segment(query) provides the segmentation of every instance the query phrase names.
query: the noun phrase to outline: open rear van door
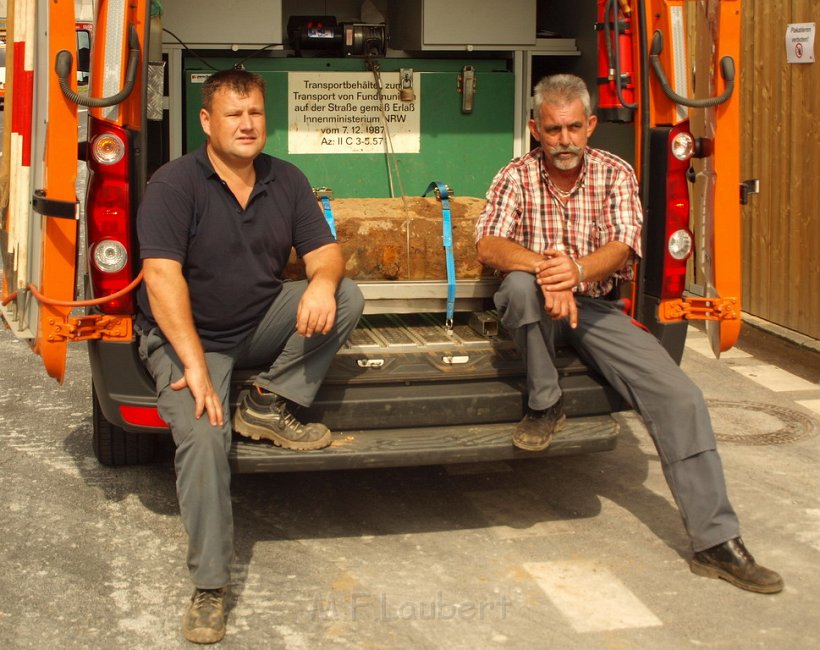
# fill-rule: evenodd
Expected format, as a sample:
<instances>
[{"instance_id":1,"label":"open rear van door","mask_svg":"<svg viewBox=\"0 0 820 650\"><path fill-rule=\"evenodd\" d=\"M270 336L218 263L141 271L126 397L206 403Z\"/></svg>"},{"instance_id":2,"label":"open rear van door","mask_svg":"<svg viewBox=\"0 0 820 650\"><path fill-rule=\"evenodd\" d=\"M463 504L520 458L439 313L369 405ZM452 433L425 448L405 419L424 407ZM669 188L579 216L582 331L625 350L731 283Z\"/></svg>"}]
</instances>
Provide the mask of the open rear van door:
<instances>
[{"instance_id":1,"label":"open rear van door","mask_svg":"<svg viewBox=\"0 0 820 650\"><path fill-rule=\"evenodd\" d=\"M78 209L75 186L77 166L77 104L65 98L54 70L56 57L60 51L72 52L76 49L74 0L54 0L44 3L33 0L12 0L8 4L7 90L4 115L4 135L2 169L2 226L0 233L3 269L2 286L2 315L14 334L29 343L35 353L39 354L49 375L62 382L65 369L66 346L76 322L70 320L71 302L75 297L77 253Z\"/></svg>"}]
</instances>

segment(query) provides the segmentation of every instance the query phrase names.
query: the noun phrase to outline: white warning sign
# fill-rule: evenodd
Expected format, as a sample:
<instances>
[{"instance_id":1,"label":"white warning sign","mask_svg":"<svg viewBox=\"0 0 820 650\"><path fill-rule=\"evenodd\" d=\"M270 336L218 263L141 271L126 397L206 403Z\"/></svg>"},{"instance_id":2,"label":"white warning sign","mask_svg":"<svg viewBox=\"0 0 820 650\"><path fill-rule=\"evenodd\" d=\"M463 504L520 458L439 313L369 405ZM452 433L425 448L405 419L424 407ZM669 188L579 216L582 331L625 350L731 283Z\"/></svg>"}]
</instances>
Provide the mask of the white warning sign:
<instances>
[{"instance_id":1,"label":"white warning sign","mask_svg":"<svg viewBox=\"0 0 820 650\"><path fill-rule=\"evenodd\" d=\"M367 72L296 72L288 72L288 154L337 154L382 153L388 150L398 153L420 153L420 82L418 73L413 73L414 101L402 101L400 97L400 72L381 72L382 89L380 93L373 75Z\"/></svg>"},{"instance_id":2,"label":"white warning sign","mask_svg":"<svg viewBox=\"0 0 820 650\"><path fill-rule=\"evenodd\" d=\"M802 23L788 24L786 32L786 51L788 63L813 63L815 60L814 52L815 32L815 23Z\"/></svg>"}]
</instances>

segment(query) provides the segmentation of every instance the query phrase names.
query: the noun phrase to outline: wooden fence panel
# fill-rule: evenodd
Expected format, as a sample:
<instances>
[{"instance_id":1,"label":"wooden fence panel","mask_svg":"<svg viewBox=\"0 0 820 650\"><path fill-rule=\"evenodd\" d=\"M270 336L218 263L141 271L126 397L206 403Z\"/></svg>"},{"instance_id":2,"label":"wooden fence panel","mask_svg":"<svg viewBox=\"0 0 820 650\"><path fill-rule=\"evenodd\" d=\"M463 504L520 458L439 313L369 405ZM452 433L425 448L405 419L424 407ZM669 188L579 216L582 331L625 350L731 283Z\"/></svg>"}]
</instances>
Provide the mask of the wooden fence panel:
<instances>
[{"instance_id":1,"label":"wooden fence panel","mask_svg":"<svg viewBox=\"0 0 820 650\"><path fill-rule=\"evenodd\" d=\"M749 313L814 338L820 338L820 72L819 63L791 64L786 62L785 35L789 23L814 22L820 14L820 0L744 0L742 13L741 126L745 139L741 154L741 178L759 178L761 194L751 197L748 205L743 208L743 309Z\"/></svg>"}]
</instances>

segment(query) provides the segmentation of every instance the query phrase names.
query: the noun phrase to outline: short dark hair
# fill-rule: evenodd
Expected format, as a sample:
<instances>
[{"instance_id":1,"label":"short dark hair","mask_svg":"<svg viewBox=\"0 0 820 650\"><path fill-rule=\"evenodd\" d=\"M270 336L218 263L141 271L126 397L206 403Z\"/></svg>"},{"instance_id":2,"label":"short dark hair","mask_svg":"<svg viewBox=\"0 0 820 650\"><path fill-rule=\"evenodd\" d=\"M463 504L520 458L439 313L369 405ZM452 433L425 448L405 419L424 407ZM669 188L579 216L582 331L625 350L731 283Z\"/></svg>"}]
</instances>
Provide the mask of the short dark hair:
<instances>
[{"instance_id":1,"label":"short dark hair","mask_svg":"<svg viewBox=\"0 0 820 650\"><path fill-rule=\"evenodd\" d=\"M209 77L204 83L201 90L202 98L202 108L210 112L215 93L223 89L235 92L240 95L245 96L249 95L252 90L259 89L264 99L265 91L265 84L263 78L258 74L238 69L230 69L216 72Z\"/></svg>"}]
</instances>

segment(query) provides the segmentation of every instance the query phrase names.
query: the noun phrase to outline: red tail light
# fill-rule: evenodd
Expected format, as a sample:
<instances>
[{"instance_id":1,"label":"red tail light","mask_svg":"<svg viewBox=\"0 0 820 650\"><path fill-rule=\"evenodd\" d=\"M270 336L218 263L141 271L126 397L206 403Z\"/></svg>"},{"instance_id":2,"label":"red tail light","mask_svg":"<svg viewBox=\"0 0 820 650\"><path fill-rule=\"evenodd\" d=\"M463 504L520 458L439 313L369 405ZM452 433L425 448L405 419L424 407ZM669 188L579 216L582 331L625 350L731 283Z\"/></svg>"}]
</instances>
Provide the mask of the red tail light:
<instances>
[{"instance_id":1,"label":"red tail light","mask_svg":"<svg viewBox=\"0 0 820 650\"><path fill-rule=\"evenodd\" d=\"M120 414L124 421L130 424L135 425L156 428L169 428L169 425L160 417L157 407L130 406L128 405L119 405Z\"/></svg>"},{"instance_id":2,"label":"red tail light","mask_svg":"<svg viewBox=\"0 0 820 650\"><path fill-rule=\"evenodd\" d=\"M691 255L693 244L693 236L689 228L690 206L687 173L694 150L694 139L688 129L688 122L684 122L671 129L668 138L666 192L666 232L661 294L661 299L678 299L685 290L687 261Z\"/></svg>"},{"instance_id":3,"label":"red tail light","mask_svg":"<svg viewBox=\"0 0 820 650\"><path fill-rule=\"evenodd\" d=\"M89 165L90 171L86 201L86 212L88 243L88 263L93 297L97 298L112 294L126 286L133 278L133 252L131 232L130 157L130 145L128 133L124 129L96 119L89 119ZM103 304L100 309L105 313L125 314L133 312L133 297L128 294L122 297Z\"/></svg>"}]
</instances>

